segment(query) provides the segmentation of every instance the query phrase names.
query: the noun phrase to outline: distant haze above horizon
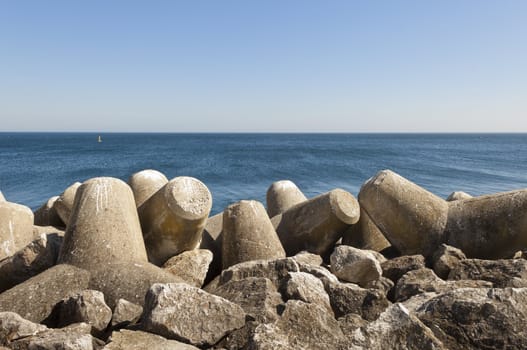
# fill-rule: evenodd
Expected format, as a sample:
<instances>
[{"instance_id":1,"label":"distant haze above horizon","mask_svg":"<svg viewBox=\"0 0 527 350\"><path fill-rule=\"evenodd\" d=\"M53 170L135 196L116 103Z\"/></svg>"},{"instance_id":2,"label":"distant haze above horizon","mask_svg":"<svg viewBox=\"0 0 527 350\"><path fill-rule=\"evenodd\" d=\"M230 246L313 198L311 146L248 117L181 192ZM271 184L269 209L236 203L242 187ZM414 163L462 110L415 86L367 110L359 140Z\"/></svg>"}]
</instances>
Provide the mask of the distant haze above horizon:
<instances>
[{"instance_id":1,"label":"distant haze above horizon","mask_svg":"<svg viewBox=\"0 0 527 350\"><path fill-rule=\"evenodd\" d=\"M4 1L0 2L0 131L183 132L527 132L527 0L369 1L123 1Z\"/></svg>"}]
</instances>

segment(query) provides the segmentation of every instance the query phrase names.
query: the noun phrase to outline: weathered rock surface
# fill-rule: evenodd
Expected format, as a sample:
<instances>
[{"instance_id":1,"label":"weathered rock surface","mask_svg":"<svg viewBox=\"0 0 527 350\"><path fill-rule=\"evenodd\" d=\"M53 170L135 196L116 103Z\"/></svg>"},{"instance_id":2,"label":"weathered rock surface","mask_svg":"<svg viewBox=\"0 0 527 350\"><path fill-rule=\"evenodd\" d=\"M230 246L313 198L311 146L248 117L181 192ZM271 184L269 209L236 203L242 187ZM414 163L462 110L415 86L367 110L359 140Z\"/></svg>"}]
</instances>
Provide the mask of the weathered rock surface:
<instances>
[{"instance_id":1,"label":"weathered rock surface","mask_svg":"<svg viewBox=\"0 0 527 350\"><path fill-rule=\"evenodd\" d=\"M360 315L363 319L371 321L376 319L391 303L387 299L385 293L378 290L362 288L354 284L344 283L330 283L326 285L326 290L329 296L331 305L335 315L335 317L339 318L348 314L353 314Z\"/></svg>"},{"instance_id":2,"label":"weathered rock surface","mask_svg":"<svg viewBox=\"0 0 527 350\"><path fill-rule=\"evenodd\" d=\"M19 250L34 240L33 229L33 223L34 217L31 209L25 206L5 201L0 201L0 261L14 254Z\"/></svg>"},{"instance_id":3,"label":"weathered rock surface","mask_svg":"<svg viewBox=\"0 0 527 350\"><path fill-rule=\"evenodd\" d=\"M0 294L0 310L14 312L26 319L33 322L41 323L49 317L54 306L64 298L72 294L87 289L90 278L90 273L86 271L70 265L61 264L53 267L6 291Z\"/></svg>"},{"instance_id":4,"label":"weathered rock surface","mask_svg":"<svg viewBox=\"0 0 527 350\"><path fill-rule=\"evenodd\" d=\"M465 192L461 191L454 191L456 192L452 192L446 199L447 202L450 202L459 200L463 200L472 198L474 197Z\"/></svg>"},{"instance_id":5,"label":"weathered rock surface","mask_svg":"<svg viewBox=\"0 0 527 350\"><path fill-rule=\"evenodd\" d=\"M281 214L272 219L273 224L285 250L288 255L293 255L304 250L323 256L325 256L331 252L335 243L342 237L343 232L347 229L349 225L354 224L359 220L360 210L357 200L348 192L341 189L336 189L298 204L290 208Z\"/></svg>"},{"instance_id":6,"label":"weathered rock surface","mask_svg":"<svg viewBox=\"0 0 527 350\"><path fill-rule=\"evenodd\" d=\"M56 319L56 326L63 327L77 323L86 323L90 325L94 331L94 335L101 334L107 327L112 317L112 312L105 302L103 293L93 290L84 290L69 297L62 300L56 307L54 311Z\"/></svg>"},{"instance_id":7,"label":"weathered rock surface","mask_svg":"<svg viewBox=\"0 0 527 350\"><path fill-rule=\"evenodd\" d=\"M247 315L251 316L255 320L260 323L266 323L274 321L278 318L278 306L284 303L281 296L272 282L268 278L254 277L250 277L240 280L233 280L226 283L215 289L213 293L236 304L241 306Z\"/></svg>"},{"instance_id":8,"label":"weathered rock surface","mask_svg":"<svg viewBox=\"0 0 527 350\"><path fill-rule=\"evenodd\" d=\"M285 310L279 320L269 324L260 324L255 330L249 345L249 349L261 350L282 349L321 349L325 350L330 349L344 349L345 339L344 335L340 329L338 322L323 308L316 304L310 304L295 300L289 300L286 305Z\"/></svg>"},{"instance_id":9,"label":"weathered rock surface","mask_svg":"<svg viewBox=\"0 0 527 350\"><path fill-rule=\"evenodd\" d=\"M38 209L34 213L34 224L41 226L47 226L64 227L65 225L60 217L57 212L54 206L55 202L59 197L57 196L52 197Z\"/></svg>"},{"instance_id":10,"label":"weathered rock surface","mask_svg":"<svg viewBox=\"0 0 527 350\"><path fill-rule=\"evenodd\" d=\"M110 341L102 350L143 350L147 349L154 350L196 350L199 348L174 340L169 340L158 335L153 334L141 331L135 331L123 329L122 330L113 332L111 336Z\"/></svg>"},{"instance_id":11,"label":"weathered rock surface","mask_svg":"<svg viewBox=\"0 0 527 350\"><path fill-rule=\"evenodd\" d=\"M163 266L164 270L177 276L190 285L201 288L207 275L209 266L213 259L213 254L211 251L204 249L196 249L194 250L186 251L167 260Z\"/></svg>"},{"instance_id":12,"label":"weathered rock surface","mask_svg":"<svg viewBox=\"0 0 527 350\"><path fill-rule=\"evenodd\" d=\"M421 255L407 255L388 260L381 264L382 271L382 275L390 279L395 283L405 274L410 271L425 268L425 258Z\"/></svg>"},{"instance_id":13,"label":"weathered rock surface","mask_svg":"<svg viewBox=\"0 0 527 350\"><path fill-rule=\"evenodd\" d=\"M146 169L133 174L128 180L128 183L131 188L132 189L136 204L137 207L139 207L148 199L166 184L168 180L165 175L158 171L150 169Z\"/></svg>"},{"instance_id":14,"label":"weathered rock surface","mask_svg":"<svg viewBox=\"0 0 527 350\"><path fill-rule=\"evenodd\" d=\"M316 304L327 310L331 315L333 312L330 303L329 297L325 290L322 282L317 278L309 273L301 272L290 272L282 283L281 292L286 301L291 299L303 301L303 302Z\"/></svg>"},{"instance_id":15,"label":"weathered rock surface","mask_svg":"<svg viewBox=\"0 0 527 350\"><path fill-rule=\"evenodd\" d=\"M267 212L270 218L282 213L295 205L303 202L307 200L307 198L293 182L289 180L282 180L273 183L268 189L266 194Z\"/></svg>"},{"instance_id":16,"label":"weathered rock surface","mask_svg":"<svg viewBox=\"0 0 527 350\"><path fill-rule=\"evenodd\" d=\"M331 264L331 270L339 279L364 286L372 281L378 280L382 275L382 269L379 262L371 252L355 248L354 247L341 245L335 248L330 258Z\"/></svg>"},{"instance_id":17,"label":"weathered rock surface","mask_svg":"<svg viewBox=\"0 0 527 350\"><path fill-rule=\"evenodd\" d=\"M527 287L527 260L522 259L494 260L468 259L459 262L450 272L448 278L452 280L483 280L491 282L495 288L516 287Z\"/></svg>"},{"instance_id":18,"label":"weathered rock surface","mask_svg":"<svg viewBox=\"0 0 527 350\"><path fill-rule=\"evenodd\" d=\"M527 329L525 325L527 318L527 288L488 289L484 288L463 288L444 293L425 302L417 311L417 317L430 328L448 349L527 349Z\"/></svg>"},{"instance_id":19,"label":"weathered rock surface","mask_svg":"<svg viewBox=\"0 0 527 350\"><path fill-rule=\"evenodd\" d=\"M431 259L432 264L434 272L442 279L447 279L450 272L460 261L466 259L465 255L460 249L444 244L442 244L433 255Z\"/></svg>"},{"instance_id":20,"label":"weathered rock surface","mask_svg":"<svg viewBox=\"0 0 527 350\"><path fill-rule=\"evenodd\" d=\"M170 339L178 339L199 346L215 344L228 333L245 325L245 313L241 307L223 298L207 293L200 289L181 283L172 284L154 284L146 294L143 318L144 329L150 332L164 336Z\"/></svg>"},{"instance_id":21,"label":"weathered rock surface","mask_svg":"<svg viewBox=\"0 0 527 350\"><path fill-rule=\"evenodd\" d=\"M124 299L119 299L116 304L111 321L112 327L118 326L125 325L138 321L143 311L142 306L136 304L128 301Z\"/></svg>"},{"instance_id":22,"label":"weathered rock surface","mask_svg":"<svg viewBox=\"0 0 527 350\"><path fill-rule=\"evenodd\" d=\"M42 234L39 238L30 243L10 257L0 261L0 293L32 277L56 264L61 244L63 238L55 234L46 235Z\"/></svg>"},{"instance_id":23,"label":"weathered rock surface","mask_svg":"<svg viewBox=\"0 0 527 350\"><path fill-rule=\"evenodd\" d=\"M222 241L222 261L224 269L241 262L255 260L285 258L285 252L269 218L268 217L262 204L256 201L247 201L243 200L227 207L224 211Z\"/></svg>"},{"instance_id":24,"label":"weathered rock surface","mask_svg":"<svg viewBox=\"0 0 527 350\"><path fill-rule=\"evenodd\" d=\"M77 190L81 185L80 181L75 183L66 188L64 192L53 202L53 207L55 211L58 215L63 223L67 226L68 225L75 198Z\"/></svg>"},{"instance_id":25,"label":"weathered rock surface","mask_svg":"<svg viewBox=\"0 0 527 350\"><path fill-rule=\"evenodd\" d=\"M421 350L425 349L434 350L448 350L429 328L416 317L410 314L406 308L401 304L393 304L380 315L378 319L361 328L357 329L350 335L351 343L349 349L357 350L362 349L375 350L396 349Z\"/></svg>"},{"instance_id":26,"label":"weathered rock surface","mask_svg":"<svg viewBox=\"0 0 527 350\"><path fill-rule=\"evenodd\" d=\"M196 178L181 176L171 180L141 205L138 209L145 242L147 248L149 260L156 265L160 265L170 258L184 251L199 247L202 237L202 233L212 206L212 195L206 186Z\"/></svg>"},{"instance_id":27,"label":"weathered rock surface","mask_svg":"<svg viewBox=\"0 0 527 350\"><path fill-rule=\"evenodd\" d=\"M311 253L304 251L302 251L291 257L295 261L300 264L304 264L318 266L322 265L323 261L322 257L319 255Z\"/></svg>"},{"instance_id":28,"label":"weathered rock surface","mask_svg":"<svg viewBox=\"0 0 527 350\"><path fill-rule=\"evenodd\" d=\"M47 329L47 327L43 325L29 321L23 318L19 315L15 313L11 312L0 312L0 345L7 345L10 343L19 339L34 335Z\"/></svg>"},{"instance_id":29,"label":"weathered rock surface","mask_svg":"<svg viewBox=\"0 0 527 350\"><path fill-rule=\"evenodd\" d=\"M343 234L342 240L342 244L352 246L361 249L377 251L381 251L392 246L372 220L366 211L361 208L359 221L355 224L350 226Z\"/></svg>"},{"instance_id":30,"label":"weathered rock surface","mask_svg":"<svg viewBox=\"0 0 527 350\"><path fill-rule=\"evenodd\" d=\"M440 293L455 289L471 287L469 288L489 288L493 286L491 282L480 280L472 280L466 279L454 281L444 281L437 276L435 274L432 269L424 268L422 269L410 271L399 279L395 287L395 301L403 301L415 295L427 292L435 292Z\"/></svg>"},{"instance_id":31,"label":"weathered rock surface","mask_svg":"<svg viewBox=\"0 0 527 350\"><path fill-rule=\"evenodd\" d=\"M365 211L387 239L397 250L406 255L421 254L426 257L433 253L439 244L444 241L444 232L447 222L447 216L449 208L447 202L413 183L389 170L383 170L365 183L360 190L359 197L361 208Z\"/></svg>"}]
</instances>

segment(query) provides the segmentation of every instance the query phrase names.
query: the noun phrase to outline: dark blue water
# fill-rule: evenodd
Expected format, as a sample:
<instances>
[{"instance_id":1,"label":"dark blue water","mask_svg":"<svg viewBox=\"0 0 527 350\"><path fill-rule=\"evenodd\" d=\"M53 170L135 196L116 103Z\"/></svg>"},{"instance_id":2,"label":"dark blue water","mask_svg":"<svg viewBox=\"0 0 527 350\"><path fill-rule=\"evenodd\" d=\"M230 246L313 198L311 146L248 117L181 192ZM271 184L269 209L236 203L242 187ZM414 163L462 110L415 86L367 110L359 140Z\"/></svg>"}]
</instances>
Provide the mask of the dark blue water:
<instances>
[{"instance_id":1,"label":"dark blue water","mask_svg":"<svg viewBox=\"0 0 527 350\"><path fill-rule=\"evenodd\" d=\"M283 179L293 180L308 197L339 187L358 195L361 184L381 169L391 169L443 198L456 189L477 195L527 187L527 134L117 134L102 134L103 142L97 144L97 134L79 133L0 133L0 189L8 200L24 204L36 209L51 196L60 194L71 183L99 176L111 176L126 180L132 173L149 168L161 171L169 178L183 175L196 177L204 182L212 192L214 201L212 213L217 213L229 204L242 199L256 199L265 203L265 193L270 183Z\"/></svg>"}]
</instances>

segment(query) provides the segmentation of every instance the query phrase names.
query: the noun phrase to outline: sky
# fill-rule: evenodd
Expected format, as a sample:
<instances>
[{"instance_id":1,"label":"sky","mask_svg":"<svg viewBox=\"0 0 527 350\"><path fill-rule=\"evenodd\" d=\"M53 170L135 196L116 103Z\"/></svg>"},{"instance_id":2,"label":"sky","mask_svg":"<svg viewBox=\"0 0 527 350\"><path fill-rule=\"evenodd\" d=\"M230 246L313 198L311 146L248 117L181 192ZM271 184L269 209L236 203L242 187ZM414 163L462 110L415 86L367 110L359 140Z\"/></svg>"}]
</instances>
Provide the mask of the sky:
<instances>
[{"instance_id":1,"label":"sky","mask_svg":"<svg viewBox=\"0 0 527 350\"><path fill-rule=\"evenodd\" d=\"M527 0L361 1L300 0L236 1L232 0L144 1L95 0L85 1L0 0L0 131L187 132L527 132Z\"/></svg>"}]
</instances>

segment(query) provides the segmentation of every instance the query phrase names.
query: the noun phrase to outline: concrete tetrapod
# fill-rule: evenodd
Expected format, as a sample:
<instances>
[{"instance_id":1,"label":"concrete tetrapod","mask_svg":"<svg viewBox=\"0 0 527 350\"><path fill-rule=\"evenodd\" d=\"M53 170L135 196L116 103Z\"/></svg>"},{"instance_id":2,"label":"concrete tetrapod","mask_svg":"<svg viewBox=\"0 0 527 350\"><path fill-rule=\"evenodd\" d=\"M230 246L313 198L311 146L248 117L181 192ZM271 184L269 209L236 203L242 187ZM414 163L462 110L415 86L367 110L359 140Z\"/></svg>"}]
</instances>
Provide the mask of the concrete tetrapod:
<instances>
[{"instance_id":1,"label":"concrete tetrapod","mask_svg":"<svg viewBox=\"0 0 527 350\"><path fill-rule=\"evenodd\" d=\"M470 258L495 259L511 257L516 251L527 248L527 189L476 197L457 201L449 202L448 220L445 232L445 242L450 245L459 248Z\"/></svg>"},{"instance_id":2,"label":"concrete tetrapod","mask_svg":"<svg viewBox=\"0 0 527 350\"><path fill-rule=\"evenodd\" d=\"M109 262L116 261L147 262L147 257L132 191L128 185L119 179L107 177L100 177L91 179L83 183L78 190L69 224L67 228L59 257L59 262L66 263L89 270L92 270Z\"/></svg>"},{"instance_id":3,"label":"concrete tetrapod","mask_svg":"<svg viewBox=\"0 0 527 350\"><path fill-rule=\"evenodd\" d=\"M200 181L191 177L176 177L170 181L140 206L138 210L149 259L153 264L162 265L167 259L184 251L197 248L201 241L203 229L212 206L212 196L207 187Z\"/></svg>"},{"instance_id":4,"label":"concrete tetrapod","mask_svg":"<svg viewBox=\"0 0 527 350\"><path fill-rule=\"evenodd\" d=\"M149 198L154 194L168 182L168 180L165 175L158 171L150 169L146 169L138 172L131 175L128 181L129 185L132 189L137 207L139 207Z\"/></svg>"},{"instance_id":5,"label":"concrete tetrapod","mask_svg":"<svg viewBox=\"0 0 527 350\"><path fill-rule=\"evenodd\" d=\"M56 212L66 226L68 225L75 198L77 190L81 186L81 182L76 182L69 186L59 197L59 198L54 201L53 206Z\"/></svg>"},{"instance_id":6,"label":"concrete tetrapod","mask_svg":"<svg viewBox=\"0 0 527 350\"><path fill-rule=\"evenodd\" d=\"M342 239L342 244L352 246L361 249L373 250L379 252L386 248L390 247L390 243L385 237L366 212L362 208L360 211L360 220L355 224L350 226L344 233Z\"/></svg>"},{"instance_id":7,"label":"concrete tetrapod","mask_svg":"<svg viewBox=\"0 0 527 350\"><path fill-rule=\"evenodd\" d=\"M446 226L448 210L447 202L417 185L389 170L382 170L363 185L359 194L359 201L362 209L366 212L390 243L404 255L421 254L429 257L444 239L443 232Z\"/></svg>"},{"instance_id":8,"label":"concrete tetrapod","mask_svg":"<svg viewBox=\"0 0 527 350\"><path fill-rule=\"evenodd\" d=\"M59 196L53 196L45 203L38 209L34 213L34 224L40 226L48 226L61 227L65 227L64 223L58 214L54 206L56 201L58 200Z\"/></svg>"},{"instance_id":9,"label":"concrete tetrapod","mask_svg":"<svg viewBox=\"0 0 527 350\"><path fill-rule=\"evenodd\" d=\"M307 198L293 182L289 180L282 180L273 183L269 188L266 195L267 209L267 213L271 218L283 212L297 204L307 200Z\"/></svg>"},{"instance_id":10,"label":"concrete tetrapod","mask_svg":"<svg viewBox=\"0 0 527 350\"><path fill-rule=\"evenodd\" d=\"M335 243L341 238L344 231L351 225L358 222L360 215L360 211L359 204L353 195L348 192L341 189L335 189L327 193L318 196L294 206L283 213L272 218L272 221L288 257L304 250L323 256L328 255L333 249Z\"/></svg>"},{"instance_id":11,"label":"concrete tetrapod","mask_svg":"<svg viewBox=\"0 0 527 350\"><path fill-rule=\"evenodd\" d=\"M5 201L0 201L0 260L9 257L28 244L34 239L33 228L34 215L30 208L22 205Z\"/></svg>"},{"instance_id":12,"label":"concrete tetrapod","mask_svg":"<svg viewBox=\"0 0 527 350\"><path fill-rule=\"evenodd\" d=\"M2 192L0 190L0 202L5 202L6 200Z\"/></svg>"},{"instance_id":13,"label":"concrete tetrapod","mask_svg":"<svg viewBox=\"0 0 527 350\"><path fill-rule=\"evenodd\" d=\"M227 207L224 212L223 223L222 256L223 269L242 262L247 261L263 259L274 259L285 258L285 252L269 218L263 206L260 202L252 200L243 200Z\"/></svg>"}]
</instances>

